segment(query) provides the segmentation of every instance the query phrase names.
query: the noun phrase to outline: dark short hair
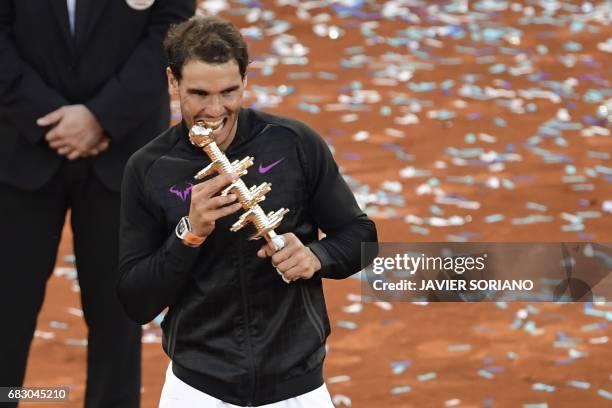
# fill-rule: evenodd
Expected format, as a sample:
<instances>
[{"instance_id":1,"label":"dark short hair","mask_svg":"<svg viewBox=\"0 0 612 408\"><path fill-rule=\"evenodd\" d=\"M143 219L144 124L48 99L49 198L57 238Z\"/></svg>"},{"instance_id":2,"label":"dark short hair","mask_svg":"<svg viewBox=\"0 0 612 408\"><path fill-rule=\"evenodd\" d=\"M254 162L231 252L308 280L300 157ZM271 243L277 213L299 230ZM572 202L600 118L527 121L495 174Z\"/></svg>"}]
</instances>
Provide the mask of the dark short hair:
<instances>
[{"instance_id":1,"label":"dark short hair","mask_svg":"<svg viewBox=\"0 0 612 408\"><path fill-rule=\"evenodd\" d=\"M186 21L171 27L164 40L164 45L170 69L176 78L180 81L182 77L182 68L187 62L195 60L211 64L221 64L235 59L239 67L240 75L244 79L249 59L246 42L236 27L230 22L217 17L209 17L195 16Z\"/></svg>"}]
</instances>

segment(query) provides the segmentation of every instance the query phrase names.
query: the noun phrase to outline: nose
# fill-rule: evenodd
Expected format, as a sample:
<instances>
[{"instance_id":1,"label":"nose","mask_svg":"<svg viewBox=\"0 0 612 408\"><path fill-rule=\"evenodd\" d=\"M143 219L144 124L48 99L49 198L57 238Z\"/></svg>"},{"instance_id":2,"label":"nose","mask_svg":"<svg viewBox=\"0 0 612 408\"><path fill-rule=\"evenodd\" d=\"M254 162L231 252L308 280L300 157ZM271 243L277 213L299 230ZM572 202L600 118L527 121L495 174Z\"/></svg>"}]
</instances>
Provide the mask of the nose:
<instances>
[{"instance_id":1,"label":"nose","mask_svg":"<svg viewBox=\"0 0 612 408\"><path fill-rule=\"evenodd\" d=\"M219 95L210 95L205 110L206 114L210 117L215 118L222 116L225 110L223 105L222 100Z\"/></svg>"}]
</instances>

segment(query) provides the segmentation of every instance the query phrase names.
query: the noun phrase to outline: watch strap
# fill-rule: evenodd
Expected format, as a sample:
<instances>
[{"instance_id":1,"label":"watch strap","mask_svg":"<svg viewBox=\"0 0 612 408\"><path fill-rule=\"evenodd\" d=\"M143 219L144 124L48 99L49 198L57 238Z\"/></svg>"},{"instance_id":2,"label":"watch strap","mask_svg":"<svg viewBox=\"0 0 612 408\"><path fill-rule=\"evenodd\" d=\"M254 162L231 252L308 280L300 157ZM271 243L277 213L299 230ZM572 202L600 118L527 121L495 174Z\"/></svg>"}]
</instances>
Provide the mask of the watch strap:
<instances>
[{"instance_id":1,"label":"watch strap","mask_svg":"<svg viewBox=\"0 0 612 408\"><path fill-rule=\"evenodd\" d=\"M184 236L183 239L183 243L191 247L197 247L201 245L204 241L206 237L201 237L196 235L189 231L187 231Z\"/></svg>"},{"instance_id":2,"label":"watch strap","mask_svg":"<svg viewBox=\"0 0 612 408\"><path fill-rule=\"evenodd\" d=\"M187 215L180 220L175 229L176 236L186 245L192 247L197 247L201 245L204 241L205 237L198 236L191 232L191 224Z\"/></svg>"}]
</instances>

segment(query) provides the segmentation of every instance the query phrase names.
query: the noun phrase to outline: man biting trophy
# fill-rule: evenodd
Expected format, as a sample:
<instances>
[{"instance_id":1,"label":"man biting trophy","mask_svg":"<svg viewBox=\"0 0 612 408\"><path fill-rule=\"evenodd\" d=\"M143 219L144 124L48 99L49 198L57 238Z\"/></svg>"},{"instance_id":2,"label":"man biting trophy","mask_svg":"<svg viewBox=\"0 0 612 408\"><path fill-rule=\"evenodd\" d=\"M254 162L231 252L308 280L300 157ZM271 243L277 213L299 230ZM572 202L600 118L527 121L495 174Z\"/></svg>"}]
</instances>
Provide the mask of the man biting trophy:
<instances>
[{"instance_id":1,"label":"man biting trophy","mask_svg":"<svg viewBox=\"0 0 612 408\"><path fill-rule=\"evenodd\" d=\"M243 37L231 23L214 17L196 17L171 29L164 42L169 62L167 73L170 88L179 98L183 120L130 157L125 173L122 194L119 296L129 316L139 323L147 323L168 307L162 326L164 350L171 359L160 401L160 408L196 406L258 406L272 403L274 407L334 407L322 378L326 339L330 332L321 280L346 278L361 269L361 242L377 242L375 224L360 210L326 144L317 133L299 121L241 107L247 80L248 51ZM250 239L264 236L269 241L262 244ZM249 223L254 231L239 228ZM187 191L182 197L170 191ZM327 235L319 241L319 229Z\"/></svg>"}]
</instances>

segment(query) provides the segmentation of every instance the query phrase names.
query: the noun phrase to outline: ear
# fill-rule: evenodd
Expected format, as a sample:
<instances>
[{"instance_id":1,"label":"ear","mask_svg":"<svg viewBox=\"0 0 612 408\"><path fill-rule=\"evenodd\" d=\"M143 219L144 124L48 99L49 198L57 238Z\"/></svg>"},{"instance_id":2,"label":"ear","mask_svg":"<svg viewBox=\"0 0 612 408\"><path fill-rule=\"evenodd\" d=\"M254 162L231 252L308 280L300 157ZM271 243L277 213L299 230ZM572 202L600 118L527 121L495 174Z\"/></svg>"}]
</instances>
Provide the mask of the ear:
<instances>
[{"instance_id":1,"label":"ear","mask_svg":"<svg viewBox=\"0 0 612 408\"><path fill-rule=\"evenodd\" d=\"M171 94L178 94L179 83L169 66L166 69L166 73L168 81L168 86Z\"/></svg>"},{"instance_id":2,"label":"ear","mask_svg":"<svg viewBox=\"0 0 612 408\"><path fill-rule=\"evenodd\" d=\"M247 86L248 81L248 77L245 73L245 76L243 80L243 88L246 88Z\"/></svg>"}]
</instances>

